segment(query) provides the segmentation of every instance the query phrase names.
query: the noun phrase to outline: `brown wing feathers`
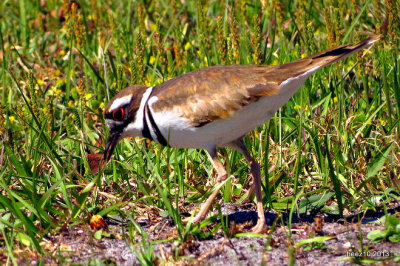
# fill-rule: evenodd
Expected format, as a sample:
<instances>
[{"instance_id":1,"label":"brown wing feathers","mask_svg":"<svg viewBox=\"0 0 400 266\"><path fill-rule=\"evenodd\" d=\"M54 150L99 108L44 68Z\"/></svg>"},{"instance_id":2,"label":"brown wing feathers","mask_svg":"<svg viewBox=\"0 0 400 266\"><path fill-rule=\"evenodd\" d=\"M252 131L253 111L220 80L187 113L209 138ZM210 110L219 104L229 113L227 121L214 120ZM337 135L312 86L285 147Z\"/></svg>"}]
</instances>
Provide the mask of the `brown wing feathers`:
<instances>
[{"instance_id":1,"label":"brown wing feathers","mask_svg":"<svg viewBox=\"0 0 400 266\"><path fill-rule=\"evenodd\" d=\"M201 126L218 119L223 119L229 117L236 111L253 102L257 101L260 97L277 94L279 93L281 83L289 79L300 75L316 67L321 68L346 57L367 46L372 44L378 40L379 36L372 36L367 39L355 45L345 45L316 54L293 62L278 66L246 66L242 65L222 66L215 66L201 69L183 75L167 81L159 86L155 87L153 95L159 98L151 107L156 111L174 110L179 113L184 117L192 121L193 126Z\"/></svg>"},{"instance_id":2,"label":"brown wing feathers","mask_svg":"<svg viewBox=\"0 0 400 266\"><path fill-rule=\"evenodd\" d=\"M270 82L265 75L272 66L241 66L235 65L233 66L215 66L198 70L178 77L168 81L156 87L153 95L157 96L160 99L152 105L153 110L158 111L170 110L172 109L191 121L194 126L201 126L217 119L223 119L231 116L234 112L266 95L278 93L279 89L278 85Z\"/></svg>"}]
</instances>

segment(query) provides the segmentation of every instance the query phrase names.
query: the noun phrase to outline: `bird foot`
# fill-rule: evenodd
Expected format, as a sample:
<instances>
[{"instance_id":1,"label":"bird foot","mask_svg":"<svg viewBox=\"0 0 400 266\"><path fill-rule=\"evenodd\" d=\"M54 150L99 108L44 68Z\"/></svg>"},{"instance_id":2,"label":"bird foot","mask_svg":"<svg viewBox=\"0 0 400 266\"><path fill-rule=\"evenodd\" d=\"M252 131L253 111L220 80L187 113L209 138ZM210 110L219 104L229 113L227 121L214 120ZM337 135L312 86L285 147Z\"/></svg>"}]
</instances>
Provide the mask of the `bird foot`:
<instances>
[{"instance_id":1,"label":"bird foot","mask_svg":"<svg viewBox=\"0 0 400 266\"><path fill-rule=\"evenodd\" d=\"M207 214L204 214L200 211L194 218L190 217L185 217L187 218L182 219L183 223L186 224L190 222L193 224L199 223L204 220L207 216Z\"/></svg>"},{"instance_id":2,"label":"bird foot","mask_svg":"<svg viewBox=\"0 0 400 266\"><path fill-rule=\"evenodd\" d=\"M203 214L201 210L193 219L192 222L193 224L198 223L199 223L204 220L207 216L207 214Z\"/></svg>"},{"instance_id":3,"label":"bird foot","mask_svg":"<svg viewBox=\"0 0 400 266\"><path fill-rule=\"evenodd\" d=\"M267 231L267 225L266 225L264 220L258 219L257 224L252 228L251 232L261 234L265 234Z\"/></svg>"}]
</instances>

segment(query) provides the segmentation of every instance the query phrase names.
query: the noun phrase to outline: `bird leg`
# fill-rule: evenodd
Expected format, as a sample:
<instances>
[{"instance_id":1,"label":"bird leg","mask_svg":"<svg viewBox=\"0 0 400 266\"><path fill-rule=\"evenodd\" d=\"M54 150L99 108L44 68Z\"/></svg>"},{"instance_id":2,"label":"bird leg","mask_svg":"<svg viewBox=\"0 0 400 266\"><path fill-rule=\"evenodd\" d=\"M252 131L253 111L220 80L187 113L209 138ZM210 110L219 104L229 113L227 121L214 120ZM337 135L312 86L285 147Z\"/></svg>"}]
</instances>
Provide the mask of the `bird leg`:
<instances>
[{"instance_id":1,"label":"bird leg","mask_svg":"<svg viewBox=\"0 0 400 266\"><path fill-rule=\"evenodd\" d=\"M246 201L251 201L252 199L253 194L254 192L255 186L254 181L248 190L247 194L247 198ZM274 165L268 170L268 172L269 174L273 172L276 168L278 166Z\"/></svg>"},{"instance_id":2,"label":"bird leg","mask_svg":"<svg viewBox=\"0 0 400 266\"><path fill-rule=\"evenodd\" d=\"M227 173L224 166L223 165L218 159L216 147L211 150L207 150L209 158L210 158L213 165L216 170L218 175L217 180L218 184L226 180L227 177ZM196 223L200 222L206 218L210 208L212 204L219 192L219 189L215 189L215 190L203 204L199 212L195 217L192 223Z\"/></svg>"},{"instance_id":3,"label":"bird leg","mask_svg":"<svg viewBox=\"0 0 400 266\"><path fill-rule=\"evenodd\" d=\"M254 181L248 190L247 195L247 196L245 200L245 202L251 202L253 197L254 190L255 188L254 183Z\"/></svg>"},{"instance_id":4,"label":"bird leg","mask_svg":"<svg viewBox=\"0 0 400 266\"><path fill-rule=\"evenodd\" d=\"M244 155L246 159L250 164L252 177L253 177L253 184L251 188L250 187L250 192L255 191L257 202L257 216L258 214L257 224L252 228L252 232L257 233L264 233L266 228L264 211L262 199L261 189L260 166L256 160L251 156L246 147L242 138L233 142L228 146L230 146L238 151Z\"/></svg>"}]
</instances>

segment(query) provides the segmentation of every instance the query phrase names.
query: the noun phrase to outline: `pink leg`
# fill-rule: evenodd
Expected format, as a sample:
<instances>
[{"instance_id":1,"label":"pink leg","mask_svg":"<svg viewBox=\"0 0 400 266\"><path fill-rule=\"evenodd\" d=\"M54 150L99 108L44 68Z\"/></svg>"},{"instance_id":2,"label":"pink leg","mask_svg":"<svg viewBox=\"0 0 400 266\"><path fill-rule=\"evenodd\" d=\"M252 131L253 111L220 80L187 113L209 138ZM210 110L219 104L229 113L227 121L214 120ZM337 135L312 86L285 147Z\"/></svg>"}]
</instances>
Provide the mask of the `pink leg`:
<instances>
[{"instance_id":1,"label":"pink leg","mask_svg":"<svg viewBox=\"0 0 400 266\"><path fill-rule=\"evenodd\" d=\"M247 197L247 201L251 201L252 199L252 195L254 192L255 187L255 183L253 183L250 187L247 193L248 193ZM276 165L273 165L268 171L269 174L273 172L276 168Z\"/></svg>"},{"instance_id":2,"label":"pink leg","mask_svg":"<svg viewBox=\"0 0 400 266\"><path fill-rule=\"evenodd\" d=\"M261 188L260 167L256 160L254 160L248 151L242 139L240 139L233 142L228 146L230 146L238 151L244 155L246 159L250 164L251 168L251 172L253 179L253 184L251 188L250 187L251 193L254 189L255 191L257 202L257 213L258 217L256 226L253 227L252 232L257 233L264 233L266 228L264 211L262 199Z\"/></svg>"},{"instance_id":3,"label":"pink leg","mask_svg":"<svg viewBox=\"0 0 400 266\"><path fill-rule=\"evenodd\" d=\"M222 163L218 160L216 147L213 149L209 151L208 152L209 158L210 158L213 165L217 172L218 178L218 183L220 183L227 179L227 174L225 169ZM212 204L219 192L219 189L216 189L203 204L199 212L195 217L193 221L193 223L201 222L203 220L207 217L210 208Z\"/></svg>"}]
</instances>

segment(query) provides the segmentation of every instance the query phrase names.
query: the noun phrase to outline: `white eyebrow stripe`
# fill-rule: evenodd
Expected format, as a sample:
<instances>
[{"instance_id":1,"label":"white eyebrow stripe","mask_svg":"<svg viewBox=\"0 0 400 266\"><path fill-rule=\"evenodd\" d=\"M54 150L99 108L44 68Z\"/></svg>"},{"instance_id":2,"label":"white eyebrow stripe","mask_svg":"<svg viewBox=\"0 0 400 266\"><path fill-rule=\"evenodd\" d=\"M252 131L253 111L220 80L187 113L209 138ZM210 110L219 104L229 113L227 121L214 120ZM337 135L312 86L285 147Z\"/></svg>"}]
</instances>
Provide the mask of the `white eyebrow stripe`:
<instances>
[{"instance_id":1,"label":"white eyebrow stripe","mask_svg":"<svg viewBox=\"0 0 400 266\"><path fill-rule=\"evenodd\" d=\"M109 109L110 111L113 110L117 109L118 107L123 106L129 103L130 103L132 96L133 95L128 95L123 97L122 97L115 100L114 101L110 107Z\"/></svg>"}]
</instances>

